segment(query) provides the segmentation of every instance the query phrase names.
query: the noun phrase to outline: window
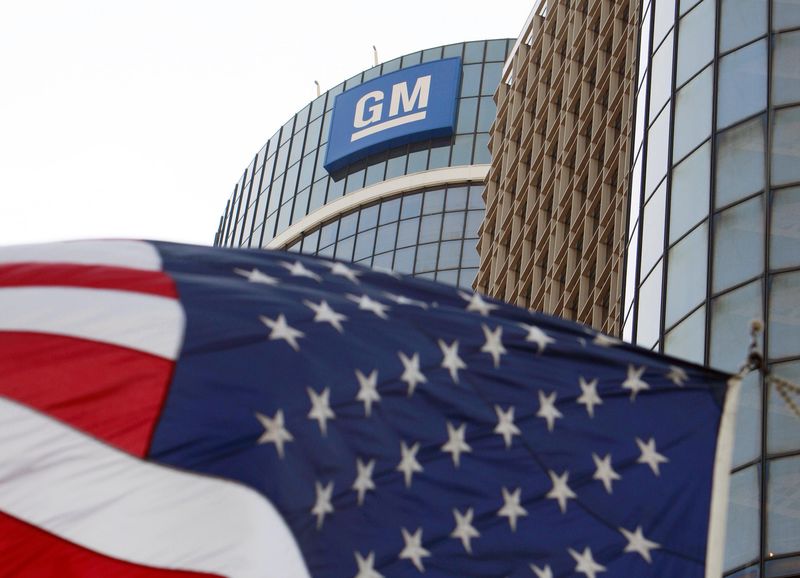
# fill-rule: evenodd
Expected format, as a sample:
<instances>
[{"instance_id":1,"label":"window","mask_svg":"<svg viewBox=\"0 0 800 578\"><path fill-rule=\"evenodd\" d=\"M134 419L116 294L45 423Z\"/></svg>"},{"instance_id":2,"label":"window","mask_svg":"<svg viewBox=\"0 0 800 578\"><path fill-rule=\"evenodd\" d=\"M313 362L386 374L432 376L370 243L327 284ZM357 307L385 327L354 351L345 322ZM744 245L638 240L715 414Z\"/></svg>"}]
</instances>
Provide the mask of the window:
<instances>
[{"instance_id":1,"label":"window","mask_svg":"<svg viewBox=\"0 0 800 578\"><path fill-rule=\"evenodd\" d=\"M714 292L718 292L745 281L763 272L764 268L764 199L761 195L724 211L714 217L714 231L713 280L712 287Z\"/></svg>"},{"instance_id":2,"label":"window","mask_svg":"<svg viewBox=\"0 0 800 578\"><path fill-rule=\"evenodd\" d=\"M707 223L703 223L685 238L675 245L669 252L666 305L665 325L670 326L704 300L706 293L706 281L708 234L708 228Z\"/></svg>"},{"instance_id":3,"label":"window","mask_svg":"<svg viewBox=\"0 0 800 578\"><path fill-rule=\"evenodd\" d=\"M797 508L797 489L800 485L800 457L796 456L787 458L770 461L768 469L767 511L767 550L774 554L783 554L800 550L800 514Z\"/></svg>"},{"instance_id":4,"label":"window","mask_svg":"<svg viewBox=\"0 0 800 578\"><path fill-rule=\"evenodd\" d=\"M800 355L800 317L797 310L797 301L800 294L800 270L795 272L779 274L772 277L770 284L770 302L769 321L770 325L769 358L777 358Z\"/></svg>"},{"instance_id":5,"label":"window","mask_svg":"<svg viewBox=\"0 0 800 578\"><path fill-rule=\"evenodd\" d=\"M715 25L715 0L703 0L698 6L681 19L678 31L678 58L676 80L676 86L680 86L711 61L714 55L715 41L714 29Z\"/></svg>"},{"instance_id":6,"label":"window","mask_svg":"<svg viewBox=\"0 0 800 578\"><path fill-rule=\"evenodd\" d=\"M742 119L766 109L767 73L767 48L766 39L747 46L725 56L720 60L718 84L717 119L718 128L724 128Z\"/></svg>"},{"instance_id":7,"label":"window","mask_svg":"<svg viewBox=\"0 0 800 578\"><path fill-rule=\"evenodd\" d=\"M727 570L741 565L758 557L759 539L759 488L757 470L754 466L731 475L730 484L725 551L723 568Z\"/></svg>"},{"instance_id":8,"label":"window","mask_svg":"<svg viewBox=\"0 0 800 578\"><path fill-rule=\"evenodd\" d=\"M717 138L717 155L715 207L722 207L763 189L765 166L764 153L765 117L758 117L721 133Z\"/></svg>"},{"instance_id":9,"label":"window","mask_svg":"<svg viewBox=\"0 0 800 578\"><path fill-rule=\"evenodd\" d=\"M720 14L720 52L727 52L765 34L767 26L767 3L763 0L722 0Z\"/></svg>"},{"instance_id":10,"label":"window","mask_svg":"<svg viewBox=\"0 0 800 578\"><path fill-rule=\"evenodd\" d=\"M711 328L709 365L727 371L737 371L744 361L750 340L749 328L752 319L763 319L762 308L762 282L758 280L716 298L712 301L711 314ZM771 328L771 335L775 332Z\"/></svg>"},{"instance_id":11,"label":"window","mask_svg":"<svg viewBox=\"0 0 800 578\"><path fill-rule=\"evenodd\" d=\"M793 187L774 192L772 207L771 234L770 243L770 267L775 269L789 267L800 266L800 187Z\"/></svg>"},{"instance_id":12,"label":"window","mask_svg":"<svg viewBox=\"0 0 800 578\"><path fill-rule=\"evenodd\" d=\"M677 92L675 99L675 110L673 155L675 160L682 158L711 134L711 117L713 66L709 66L702 72Z\"/></svg>"},{"instance_id":13,"label":"window","mask_svg":"<svg viewBox=\"0 0 800 578\"><path fill-rule=\"evenodd\" d=\"M710 176L710 145L707 143L698 149L673 170L672 189L670 205L670 222L669 239L671 243L678 239L708 214L708 196Z\"/></svg>"},{"instance_id":14,"label":"window","mask_svg":"<svg viewBox=\"0 0 800 578\"><path fill-rule=\"evenodd\" d=\"M773 80L771 100L774 105L789 104L800 101L800 31L778 34L775 39L772 68Z\"/></svg>"},{"instance_id":15,"label":"window","mask_svg":"<svg viewBox=\"0 0 800 578\"><path fill-rule=\"evenodd\" d=\"M641 286L639 292L637 327L637 344L649 348L658 341L660 330L662 274L662 268L659 264Z\"/></svg>"},{"instance_id":16,"label":"window","mask_svg":"<svg viewBox=\"0 0 800 578\"><path fill-rule=\"evenodd\" d=\"M705 345L704 339L705 333L705 306L702 306L665 335L664 353L700 364L704 363Z\"/></svg>"},{"instance_id":17,"label":"window","mask_svg":"<svg viewBox=\"0 0 800 578\"><path fill-rule=\"evenodd\" d=\"M800 181L800 141L797 137L800 132L800 106L787 109L776 111L774 118L772 152L772 184L776 185Z\"/></svg>"}]
</instances>

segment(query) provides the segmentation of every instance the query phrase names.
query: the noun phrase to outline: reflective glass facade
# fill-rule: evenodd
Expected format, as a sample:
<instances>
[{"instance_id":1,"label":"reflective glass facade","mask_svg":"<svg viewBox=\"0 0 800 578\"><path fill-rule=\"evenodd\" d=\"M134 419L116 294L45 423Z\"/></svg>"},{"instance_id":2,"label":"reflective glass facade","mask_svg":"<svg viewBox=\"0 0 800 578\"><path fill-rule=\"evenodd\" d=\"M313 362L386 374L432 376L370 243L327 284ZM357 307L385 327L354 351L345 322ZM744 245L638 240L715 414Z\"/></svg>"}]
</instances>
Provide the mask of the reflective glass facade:
<instances>
[{"instance_id":1,"label":"reflective glass facade","mask_svg":"<svg viewBox=\"0 0 800 578\"><path fill-rule=\"evenodd\" d=\"M500 39L454 44L412 53L364 71L319 96L283 125L258 153L242 175L227 205L215 238L215 245L235 247L265 247L278 235L332 201L388 179L446 167L489 164L490 157L487 145L489 128L495 117L496 109L492 96L501 78L503 63L514 40ZM353 164L332 175L323 168L334 100L339 93L387 73L422 63L452 57L462 58L462 73L455 134L451 137L412 143L373 156ZM433 269L418 270L415 255L413 269L429 277L436 270L442 271L441 279L457 284L459 275L443 271L453 269L438 262ZM338 255L346 259L348 237L343 235L337 245ZM353 254L366 263L373 257L357 251ZM473 268L478 256L464 260L466 268ZM357 209L353 216L337 216L337 220L358 220ZM442 243L442 251L450 251L443 237L434 240ZM407 271L407 263L398 258L396 265ZM387 257L376 257L375 265L385 264ZM472 242L463 253L476 252ZM399 249L401 241L398 237L392 250ZM328 254L329 248L322 246L319 253ZM458 238L460 244L466 237L463 231ZM286 244L296 246L296 240L292 239Z\"/></svg>"},{"instance_id":2,"label":"reflective glass facade","mask_svg":"<svg viewBox=\"0 0 800 578\"><path fill-rule=\"evenodd\" d=\"M766 320L762 346L772 371L788 379L800 379L800 0L653 0L643 2L624 298L624 337L641 345L734 372L744 360L751 318ZM740 576L800 576L800 420L778 394L751 374L743 385L736 434L725 560L725 574Z\"/></svg>"}]
</instances>

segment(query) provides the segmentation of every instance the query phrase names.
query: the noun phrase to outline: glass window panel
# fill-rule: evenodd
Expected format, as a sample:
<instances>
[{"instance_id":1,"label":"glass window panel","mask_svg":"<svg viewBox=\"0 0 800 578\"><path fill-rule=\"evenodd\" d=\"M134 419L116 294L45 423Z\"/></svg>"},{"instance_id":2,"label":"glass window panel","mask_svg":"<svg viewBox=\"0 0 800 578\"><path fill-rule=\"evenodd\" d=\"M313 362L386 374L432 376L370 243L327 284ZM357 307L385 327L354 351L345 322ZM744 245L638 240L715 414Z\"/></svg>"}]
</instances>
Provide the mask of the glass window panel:
<instances>
[{"instance_id":1,"label":"glass window panel","mask_svg":"<svg viewBox=\"0 0 800 578\"><path fill-rule=\"evenodd\" d=\"M329 247L322 248L318 250L317 255L325 257L333 257L336 246L335 244L331 245L327 246Z\"/></svg>"},{"instance_id":2,"label":"glass window panel","mask_svg":"<svg viewBox=\"0 0 800 578\"><path fill-rule=\"evenodd\" d=\"M419 243L423 243L437 241L440 239L441 232L442 214L436 214L434 215L429 215L422 218L419 235Z\"/></svg>"},{"instance_id":3,"label":"glass window panel","mask_svg":"<svg viewBox=\"0 0 800 578\"><path fill-rule=\"evenodd\" d=\"M297 189L302 190L311 185L314 169L314 155L313 153L303 158L301 166L300 173L298 178Z\"/></svg>"},{"instance_id":4,"label":"glass window panel","mask_svg":"<svg viewBox=\"0 0 800 578\"><path fill-rule=\"evenodd\" d=\"M421 215L422 199L422 193L416 193L418 194L408 195L402 198L402 208L400 216L403 219L410 217Z\"/></svg>"},{"instance_id":5,"label":"glass window panel","mask_svg":"<svg viewBox=\"0 0 800 578\"><path fill-rule=\"evenodd\" d=\"M407 160L405 148L392 152L387 162L386 173L385 179L388 179L405 174L406 160Z\"/></svg>"},{"instance_id":6,"label":"glass window panel","mask_svg":"<svg viewBox=\"0 0 800 578\"><path fill-rule=\"evenodd\" d=\"M416 253L416 247L410 247L405 249L396 250L394 257L393 269L401 273L413 273L415 251Z\"/></svg>"},{"instance_id":7,"label":"glass window panel","mask_svg":"<svg viewBox=\"0 0 800 578\"><path fill-rule=\"evenodd\" d=\"M309 213L310 213L321 207L325 202L325 198L328 180L323 178L322 180L318 181L312 185L310 202L309 203Z\"/></svg>"},{"instance_id":8,"label":"glass window panel","mask_svg":"<svg viewBox=\"0 0 800 578\"><path fill-rule=\"evenodd\" d=\"M734 468L754 460L760 455L761 443L761 415L762 397L759 372L750 372L742 381L737 407L732 464Z\"/></svg>"},{"instance_id":9,"label":"glass window panel","mask_svg":"<svg viewBox=\"0 0 800 578\"><path fill-rule=\"evenodd\" d=\"M402 57L401 66L403 68L420 64L421 60L421 52L416 52Z\"/></svg>"},{"instance_id":10,"label":"glass window panel","mask_svg":"<svg viewBox=\"0 0 800 578\"><path fill-rule=\"evenodd\" d=\"M782 558L771 560L767 560L765 566L765 576L772 578L788 578L800 575L800 557L796 556L792 557ZM753 577L758 578L757 570Z\"/></svg>"},{"instance_id":11,"label":"glass window panel","mask_svg":"<svg viewBox=\"0 0 800 578\"><path fill-rule=\"evenodd\" d=\"M488 148L489 135L486 133L478 133L475 137L475 144L473 162L475 164L489 164L491 161L491 155Z\"/></svg>"},{"instance_id":12,"label":"glass window panel","mask_svg":"<svg viewBox=\"0 0 800 578\"><path fill-rule=\"evenodd\" d=\"M767 78L767 46L766 39L747 46L725 56L720 60L718 85L717 120L718 128L723 128L766 108Z\"/></svg>"},{"instance_id":13,"label":"glass window panel","mask_svg":"<svg viewBox=\"0 0 800 578\"><path fill-rule=\"evenodd\" d=\"M300 252L301 245L299 240L294 243L286 248L285 250L289 252Z\"/></svg>"},{"instance_id":14,"label":"glass window panel","mask_svg":"<svg viewBox=\"0 0 800 578\"><path fill-rule=\"evenodd\" d=\"M794 411L775 388L774 385L770 385L768 395L768 413L767 420L768 424L767 437L768 452L772 453L794 451L800 449L800 420ZM771 371L777 376L795 383L800 383L800 361L772 365ZM797 396L790 393L790 397L797 403Z\"/></svg>"},{"instance_id":15,"label":"glass window panel","mask_svg":"<svg viewBox=\"0 0 800 578\"><path fill-rule=\"evenodd\" d=\"M393 249L395 245L395 240L397 236L397 223L395 222L378 227L377 232L377 236L375 246L375 253L381 253Z\"/></svg>"},{"instance_id":16,"label":"glass window panel","mask_svg":"<svg viewBox=\"0 0 800 578\"><path fill-rule=\"evenodd\" d=\"M345 189L345 193L349 193L363 188L366 169L362 168L353 173L348 175Z\"/></svg>"},{"instance_id":17,"label":"glass window panel","mask_svg":"<svg viewBox=\"0 0 800 578\"><path fill-rule=\"evenodd\" d=\"M478 234L478 230L483 220L484 212L482 211L472 210L474 211L468 211L467 216L464 236L468 238L477 238Z\"/></svg>"},{"instance_id":18,"label":"glass window panel","mask_svg":"<svg viewBox=\"0 0 800 578\"><path fill-rule=\"evenodd\" d=\"M741 565L757 558L759 547L759 483L757 470L754 466L731 475L727 520L726 541L723 568L727 570Z\"/></svg>"},{"instance_id":19,"label":"glass window panel","mask_svg":"<svg viewBox=\"0 0 800 578\"><path fill-rule=\"evenodd\" d=\"M800 101L800 31L778 34L775 38L772 66L772 93L771 97L773 105L789 104Z\"/></svg>"},{"instance_id":20,"label":"glass window panel","mask_svg":"<svg viewBox=\"0 0 800 578\"><path fill-rule=\"evenodd\" d=\"M353 259L357 261L363 259L372 255L375 242L375 229L371 229L367 231L359 233L356 238L356 242Z\"/></svg>"},{"instance_id":21,"label":"glass window panel","mask_svg":"<svg viewBox=\"0 0 800 578\"><path fill-rule=\"evenodd\" d=\"M675 96L675 111L673 153L674 161L682 158L711 134L711 110L713 74L713 66L709 66L680 90Z\"/></svg>"},{"instance_id":22,"label":"glass window panel","mask_svg":"<svg viewBox=\"0 0 800 578\"><path fill-rule=\"evenodd\" d=\"M338 235L338 239L343 239L355 234L358 216L358 212L354 212L341 218Z\"/></svg>"},{"instance_id":23,"label":"glass window panel","mask_svg":"<svg viewBox=\"0 0 800 578\"><path fill-rule=\"evenodd\" d=\"M278 219L277 223L276 234L280 233L287 229L290 224L292 215L292 200L283 205L282 206L278 214Z\"/></svg>"},{"instance_id":24,"label":"glass window panel","mask_svg":"<svg viewBox=\"0 0 800 578\"><path fill-rule=\"evenodd\" d=\"M417 248L417 252L415 262L415 272L425 272L435 270L438 251L438 243L429 243L431 244L419 245Z\"/></svg>"},{"instance_id":25,"label":"glass window panel","mask_svg":"<svg viewBox=\"0 0 800 578\"><path fill-rule=\"evenodd\" d=\"M314 177L314 181L318 180L322 178L328 178L328 171L324 168L324 164L326 153L327 145L321 145L319 149L317 149L317 160L315 168Z\"/></svg>"},{"instance_id":26,"label":"glass window panel","mask_svg":"<svg viewBox=\"0 0 800 578\"><path fill-rule=\"evenodd\" d=\"M477 250L477 239L473 240L465 240L463 244L462 259L461 264L462 268L473 267L478 267L480 259L480 256Z\"/></svg>"},{"instance_id":27,"label":"glass window panel","mask_svg":"<svg viewBox=\"0 0 800 578\"><path fill-rule=\"evenodd\" d=\"M422 145L416 145L412 146L412 150L408 155L408 159L406 173L409 174L426 170L428 159L428 151L427 144Z\"/></svg>"},{"instance_id":28,"label":"glass window panel","mask_svg":"<svg viewBox=\"0 0 800 578\"><path fill-rule=\"evenodd\" d=\"M660 263L642 285L639 290L637 326L637 344L648 348L657 342L659 338L661 311L662 268Z\"/></svg>"},{"instance_id":29,"label":"glass window panel","mask_svg":"<svg viewBox=\"0 0 800 578\"><path fill-rule=\"evenodd\" d=\"M652 71L650 89L650 116L653 117L663 108L664 104L668 101L672 88L673 52L673 35L671 32L654 55L652 59Z\"/></svg>"},{"instance_id":30,"label":"glass window panel","mask_svg":"<svg viewBox=\"0 0 800 578\"><path fill-rule=\"evenodd\" d=\"M666 183L663 182L645 206L644 218L642 228L641 271L646 275L663 253L664 247L665 213L666 189Z\"/></svg>"},{"instance_id":31,"label":"glass window panel","mask_svg":"<svg viewBox=\"0 0 800 578\"><path fill-rule=\"evenodd\" d=\"M364 186L369 186L383 180L386 166L386 160L381 160L367 166L367 169Z\"/></svg>"},{"instance_id":32,"label":"glass window panel","mask_svg":"<svg viewBox=\"0 0 800 578\"><path fill-rule=\"evenodd\" d=\"M673 356L700 364L704 363L705 345L705 306L702 306L665 335L664 352Z\"/></svg>"},{"instance_id":33,"label":"glass window panel","mask_svg":"<svg viewBox=\"0 0 800 578\"><path fill-rule=\"evenodd\" d=\"M423 51L422 58L422 62L428 62L436 60L441 59L442 50L441 47L436 47L438 48L427 49Z\"/></svg>"},{"instance_id":34,"label":"glass window panel","mask_svg":"<svg viewBox=\"0 0 800 578\"><path fill-rule=\"evenodd\" d=\"M400 57L382 64L382 75L399 70L400 68L401 61Z\"/></svg>"},{"instance_id":35,"label":"glass window panel","mask_svg":"<svg viewBox=\"0 0 800 578\"><path fill-rule=\"evenodd\" d=\"M283 174L273 182L269 192L267 214L271 213L279 207L280 203L280 199L283 182Z\"/></svg>"},{"instance_id":36,"label":"glass window panel","mask_svg":"<svg viewBox=\"0 0 800 578\"><path fill-rule=\"evenodd\" d=\"M637 282L637 275L635 259L631 257L638 254L638 246L639 238L638 234L639 228L638 224L632 228L630 240L626 250L628 257L627 266L625 272L625 282L624 286L625 304L626 311L630 311L635 295L635 289Z\"/></svg>"},{"instance_id":37,"label":"glass window panel","mask_svg":"<svg viewBox=\"0 0 800 578\"><path fill-rule=\"evenodd\" d=\"M443 143L438 143L430 148L430 156L428 168L431 169L442 168L448 166L449 162L450 154L451 149L449 139Z\"/></svg>"},{"instance_id":38,"label":"glass window panel","mask_svg":"<svg viewBox=\"0 0 800 578\"><path fill-rule=\"evenodd\" d=\"M326 95L324 94L315 99L311 104L310 118L314 119L315 118L321 115L324 110L324 107Z\"/></svg>"},{"instance_id":39,"label":"glass window panel","mask_svg":"<svg viewBox=\"0 0 800 578\"><path fill-rule=\"evenodd\" d=\"M476 123L479 98L463 98L459 100L458 118L457 116L456 130L457 134L468 133L474 132Z\"/></svg>"},{"instance_id":40,"label":"glass window panel","mask_svg":"<svg viewBox=\"0 0 800 578\"><path fill-rule=\"evenodd\" d=\"M769 318L770 326L769 357L776 358L800 355L800 309L798 305L798 295L800 295L800 271L790 272L773 276L770 282L770 305Z\"/></svg>"},{"instance_id":41,"label":"glass window panel","mask_svg":"<svg viewBox=\"0 0 800 578\"><path fill-rule=\"evenodd\" d=\"M641 154L634 164L631 177L631 188L629 197L630 201L629 214L629 227L627 240L630 240L634 228L637 227L640 218L641 192L641 166L642 158ZM661 185L664 186L664 181Z\"/></svg>"},{"instance_id":42,"label":"glass window panel","mask_svg":"<svg viewBox=\"0 0 800 578\"><path fill-rule=\"evenodd\" d=\"M302 247L302 253L315 254L318 244L320 233L319 229L311 233L310 233L304 237Z\"/></svg>"},{"instance_id":43,"label":"glass window panel","mask_svg":"<svg viewBox=\"0 0 800 578\"><path fill-rule=\"evenodd\" d=\"M714 236L713 277L712 288L715 293L747 280L764 271L764 199L762 195L723 211L714 217Z\"/></svg>"},{"instance_id":44,"label":"glass window panel","mask_svg":"<svg viewBox=\"0 0 800 578\"><path fill-rule=\"evenodd\" d=\"M430 214L440 212L442 212L444 207L445 191L444 189L439 189L435 190L432 190L425 192L422 214Z\"/></svg>"},{"instance_id":45,"label":"glass window panel","mask_svg":"<svg viewBox=\"0 0 800 578\"><path fill-rule=\"evenodd\" d=\"M384 224L389 222L399 220L401 198L395 198L381 203L379 224Z\"/></svg>"},{"instance_id":46,"label":"glass window panel","mask_svg":"<svg viewBox=\"0 0 800 578\"><path fill-rule=\"evenodd\" d=\"M468 193L468 189L465 185L461 187L449 187L447 191L446 204L445 208L447 211L460 210L466 209Z\"/></svg>"},{"instance_id":47,"label":"glass window panel","mask_svg":"<svg viewBox=\"0 0 800 578\"><path fill-rule=\"evenodd\" d=\"M352 256L354 244L355 237L350 237L344 240L340 240L336 243L335 254L335 258L348 261L352 260Z\"/></svg>"},{"instance_id":48,"label":"glass window panel","mask_svg":"<svg viewBox=\"0 0 800 578\"><path fill-rule=\"evenodd\" d=\"M301 158L303 150L304 141L305 133L305 129L303 129L293 137L290 155L288 161L290 165L295 163Z\"/></svg>"},{"instance_id":49,"label":"glass window panel","mask_svg":"<svg viewBox=\"0 0 800 578\"><path fill-rule=\"evenodd\" d=\"M699 0L680 0L680 15L683 16L687 12L699 2Z\"/></svg>"},{"instance_id":50,"label":"glass window panel","mask_svg":"<svg viewBox=\"0 0 800 578\"><path fill-rule=\"evenodd\" d=\"M639 34L640 45L639 47L638 70L638 74L637 87L641 86L644 77L646 73L650 46L649 47L650 36L649 32L650 16L650 9L649 5L645 9L644 15L642 19L642 25Z\"/></svg>"},{"instance_id":51,"label":"glass window panel","mask_svg":"<svg viewBox=\"0 0 800 578\"><path fill-rule=\"evenodd\" d=\"M491 97L484 97L480 99L480 106L477 125L476 132L489 132L490 127L496 116L496 105Z\"/></svg>"},{"instance_id":52,"label":"glass window panel","mask_svg":"<svg viewBox=\"0 0 800 578\"><path fill-rule=\"evenodd\" d=\"M458 286L462 288L472 288L475 279L477 274L477 268L471 268L469 269L462 269L459 275L459 281Z\"/></svg>"},{"instance_id":53,"label":"glass window panel","mask_svg":"<svg viewBox=\"0 0 800 578\"><path fill-rule=\"evenodd\" d=\"M286 172L284 178L284 187L282 201L283 204L297 192L297 180L299 172L299 163L291 166Z\"/></svg>"},{"instance_id":54,"label":"glass window panel","mask_svg":"<svg viewBox=\"0 0 800 578\"><path fill-rule=\"evenodd\" d=\"M765 176L764 145L765 123L764 117L758 117L726 131L717 137L716 195L715 206L721 207L763 189Z\"/></svg>"},{"instance_id":55,"label":"glass window panel","mask_svg":"<svg viewBox=\"0 0 800 578\"><path fill-rule=\"evenodd\" d=\"M373 205L369 207L363 208L360 213L358 225L358 231L363 231L367 229L374 228L377 224L379 205Z\"/></svg>"},{"instance_id":56,"label":"glass window panel","mask_svg":"<svg viewBox=\"0 0 800 578\"><path fill-rule=\"evenodd\" d=\"M666 302L665 325L669 327L692 309L703 301L706 295L707 243L708 228L707 223L703 223L677 244L669 251L667 293Z\"/></svg>"},{"instance_id":57,"label":"glass window panel","mask_svg":"<svg viewBox=\"0 0 800 578\"><path fill-rule=\"evenodd\" d=\"M462 241L447 241L440 244L439 258L438 263L438 269L448 269L458 267L460 259Z\"/></svg>"},{"instance_id":58,"label":"glass window panel","mask_svg":"<svg viewBox=\"0 0 800 578\"><path fill-rule=\"evenodd\" d=\"M728 371L737 371L743 362L750 342L749 328L752 320L757 318L762 320L762 285L760 280L737 289L714 299L712 303L711 314L711 329L709 366Z\"/></svg>"},{"instance_id":59,"label":"glass window panel","mask_svg":"<svg viewBox=\"0 0 800 578\"><path fill-rule=\"evenodd\" d=\"M380 255L376 255L373 259L372 266L377 269L385 269L390 270L392 267L392 263L394 255L391 251Z\"/></svg>"},{"instance_id":60,"label":"glass window panel","mask_svg":"<svg viewBox=\"0 0 800 578\"><path fill-rule=\"evenodd\" d=\"M323 226L320 230L320 238L319 245L321 248L327 246L331 244L336 240L339 221L335 221Z\"/></svg>"},{"instance_id":61,"label":"glass window panel","mask_svg":"<svg viewBox=\"0 0 800 578\"><path fill-rule=\"evenodd\" d=\"M675 4L674 0L656 0L654 7L654 16L653 39L654 45L657 46L671 28L674 22L675 12Z\"/></svg>"},{"instance_id":62,"label":"glass window panel","mask_svg":"<svg viewBox=\"0 0 800 578\"><path fill-rule=\"evenodd\" d=\"M459 239L463 237L464 224L465 218L465 213L461 211L448 213L444 214L444 219L442 231L442 239Z\"/></svg>"},{"instance_id":63,"label":"glass window panel","mask_svg":"<svg viewBox=\"0 0 800 578\"><path fill-rule=\"evenodd\" d=\"M470 64L462 66L462 75L461 90L460 94L461 98L467 97L478 96L480 91L481 64Z\"/></svg>"},{"instance_id":64,"label":"glass window panel","mask_svg":"<svg viewBox=\"0 0 800 578\"><path fill-rule=\"evenodd\" d=\"M452 149L452 158L450 162L451 166L466 165L471 164L474 141L474 136L470 134L468 135L462 135L455 137Z\"/></svg>"},{"instance_id":65,"label":"glass window panel","mask_svg":"<svg viewBox=\"0 0 800 578\"><path fill-rule=\"evenodd\" d=\"M419 227L419 218L400 221L398 230L397 241L397 247L405 247L411 245L415 245L417 242L417 235Z\"/></svg>"},{"instance_id":66,"label":"glass window panel","mask_svg":"<svg viewBox=\"0 0 800 578\"><path fill-rule=\"evenodd\" d=\"M800 137L800 106L776 111L773 117L774 121L771 166L771 181L773 186L793 182L800 181Z\"/></svg>"},{"instance_id":67,"label":"glass window panel","mask_svg":"<svg viewBox=\"0 0 800 578\"><path fill-rule=\"evenodd\" d=\"M469 200L468 209L484 209L485 207L483 197L484 187L481 185L471 185L469 188Z\"/></svg>"},{"instance_id":68,"label":"glass window panel","mask_svg":"<svg viewBox=\"0 0 800 578\"><path fill-rule=\"evenodd\" d=\"M668 153L670 122L670 113L669 108L665 108L649 129L648 135L645 188L648 195L654 190L666 174L668 161Z\"/></svg>"},{"instance_id":69,"label":"glass window panel","mask_svg":"<svg viewBox=\"0 0 800 578\"><path fill-rule=\"evenodd\" d=\"M454 44L446 46L443 48L444 53L442 58L458 57L462 57L463 47L464 46L461 42L457 44Z\"/></svg>"},{"instance_id":70,"label":"glass window panel","mask_svg":"<svg viewBox=\"0 0 800 578\"><path fill-rule=\"evenodd\" d=\"M676 85L680 86L713 59L715 47L715 0L703 0L698 6L681 19L678 30L678 60L676 78Z\"/></svg>"},{"instance_id":71,"label":"glass window panel","mask_svg":"<svg viewBox=\"0 0 800 578\"><path fill-rule=\"evenodd\" d=\"M499 84L502 73L503 62L485 63L484 65L481 89L481 95L493 95Z\"/></svg>"},{"instance_id":72,"label":"glass window panel","mask_svg":"<svg viewBox=\"0 0 800 578\"><path fill-rule=\"evenodd\" d=\"M742 45L766 33L767 23L767 3L763 0L722 0L720 14L720 52L723 53Z\"/></svg>"},{"instance_id":73,"label":"glass window panel","mask_svg":"<svg viewBox=\"0 0 800 578\"><path fill-rule=\"evenodd\" d=\"M506 53L506 40L491 40L487 42L486 51L486 61L504 61Z\"/></svg>"},{"instance_id":74,"label":"glass window panel","mask_svg":"<svg viewBox=\"0 0 800 578\"><path fill-rule=\"evenodd\" d=\"M773 5L772 24L774 30L778 30L797 27L800 26L800 0L773 0Z\"/></svg>"},{"instance_id":75,"label":"glass window panel","mask_svg":"<svg viewBox=\"0 0 800 578\"><path fill-rule=\"evenodd\" d=\"M303 218L307 213L308 200L309 200L310 189L305 189L295 197L293 212L291 222L294 223Z\"/></svg>"},{"instance_id":76,"label":"glass window panel","mask_svg":"<svg viewBox=\"0 0 800 578\"><path fill-rule=\"evenodd\" d=\"M771 226L770 253L770 268L779 268L800 266L800 187L794 187L773 192Z\"/></svg>"},{"instance_id":77,"label":"glass window panel","mask_svg":"<svg viewBox=\"0 0 800 578\"><path fill-rule=\"evenodd\" d=\"M476 41L474 42L469 42L465 44L464 53L464 62L468 63L475 62L480 62L483 60L484 46L484 41Z\"/></svg>"},{"instance_id":78,"label":"glass window panel","mask_svg":"<svg viewBox=\"0 0 800 578\"><path fill-rule=\"evenodd\" d=\"M435 277L437 281L449 285L457 286L459 271L456 269L452 270L442 271L437 272Z\"/></svg>"},{"instance_id":79,"label":"glass window panel","mask_svg":"<svg viewBox=\"0 0 800 578\"><path fill-rule=\"evenodd\" d=\"M277 217L277 212L268 216L265 222L263 229L263 239L261 240L262 246L265 245L274 238L275 232L275 225Z\"/></svg>"},{"instance_id":80,"label":"glass window panel","mask_svg":"<svg viewBox=\"0 0 800 578\"><path fill-rule=\"evenodd\" d=\"M710 144L708 143L698 149L673 169L672 184L672 191L670 203L670 224L669 239L671 244L708 215L708 204L710 173Z\"/></svg>"},{"instance_id":81,"label":"glass window panel","mask_svg":"<svg viewBox=\"0 0 800 578\"><path fill-rule=\"evenodd\" d=\"M767 551L773 554L782 554L800 550L800 491L800 456L794 456L769 462L768 470L767 507Z\"/></svg>"}]
</instances>

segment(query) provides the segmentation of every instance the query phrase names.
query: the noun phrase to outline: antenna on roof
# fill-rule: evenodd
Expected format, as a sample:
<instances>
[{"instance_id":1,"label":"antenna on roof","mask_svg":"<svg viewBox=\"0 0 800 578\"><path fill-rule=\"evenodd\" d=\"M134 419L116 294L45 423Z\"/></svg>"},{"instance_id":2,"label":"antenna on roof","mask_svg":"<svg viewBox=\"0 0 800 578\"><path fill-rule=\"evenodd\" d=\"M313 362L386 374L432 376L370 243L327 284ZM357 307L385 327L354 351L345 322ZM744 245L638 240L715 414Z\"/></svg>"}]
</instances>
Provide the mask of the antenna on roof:
<instances>
[{"instance_id":1,"label":"antenna on roof","mask_svg":"<svg viewBox=\"0 0 800 578\"><path fill-rule=\"evenodd\" d=\"M320 83L316 80L314 80L314 82L316 86L316 96L319 97L321 93L320 88Z\"/></svg>"},{"instance_id":2,"label":"antenna on roof","mask_svg":"<svg viewBox=\"0 0 800 578\"><path fill-rule=\"evenodd\" d=\"M372 47L373 48L374 66L377 66L379 63L377 48L374 44Z\"/></svg>"}]
</instances>

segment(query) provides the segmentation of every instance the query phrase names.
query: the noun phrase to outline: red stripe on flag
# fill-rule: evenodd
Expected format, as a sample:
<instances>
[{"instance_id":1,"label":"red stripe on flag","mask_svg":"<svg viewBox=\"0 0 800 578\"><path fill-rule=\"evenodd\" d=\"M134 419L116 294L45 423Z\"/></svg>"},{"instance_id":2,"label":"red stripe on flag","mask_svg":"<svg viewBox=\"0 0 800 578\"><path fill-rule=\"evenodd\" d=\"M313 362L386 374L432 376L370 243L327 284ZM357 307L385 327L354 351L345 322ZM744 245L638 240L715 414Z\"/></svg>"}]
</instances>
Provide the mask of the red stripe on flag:
<instances>
[{"instance_id":1,"label":"red stripe on flag","mask_svg":"<svg viewBox=\"0 0 800 578\"><path fill-rule=\"evenodd\" d=\"M173 280L161 271L147 271L117 267L31 263L33 264L0 265L0 287L39 286L60 286L123 290L176 298L177 293Z\"/></svg>"},{"instance_id":2,"label":"red stripe on flag","mask_svg":"<svg viewBox=\"0 0 800 578\"><path fill-rule=\"evenodd\" d=\"M165 359L121 347L69 337L28 333L8 332L0 334L0 394L36 409L136 456L145 456L169 384L174 363Z\"/></svg>"},{"instance_id":3,"label":"red stripe on flag","mask_svg":"<svg viewBox=\"0 0 800 578\"><path fill-rule=\"evenodd\" d=\"M104 577L125 578L185 578L218 576L211 574L187 571L159 569L123 561L106 556L67 541L10 516L0 512L0 578L47 578L51 577L70 578Z\"/></svg>"}]
</instances>

